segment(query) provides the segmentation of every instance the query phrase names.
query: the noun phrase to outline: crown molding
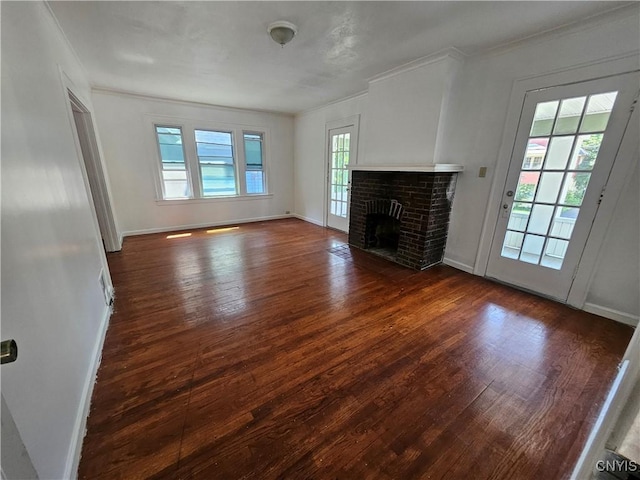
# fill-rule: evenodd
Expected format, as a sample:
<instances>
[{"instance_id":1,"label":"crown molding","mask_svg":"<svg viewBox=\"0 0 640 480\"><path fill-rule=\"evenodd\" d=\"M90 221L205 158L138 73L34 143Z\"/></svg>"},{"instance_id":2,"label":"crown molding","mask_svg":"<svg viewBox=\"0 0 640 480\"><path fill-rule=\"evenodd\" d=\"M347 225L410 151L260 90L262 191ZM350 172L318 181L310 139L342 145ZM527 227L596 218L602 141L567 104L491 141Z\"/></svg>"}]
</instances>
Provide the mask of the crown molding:
<instances>
[{"instance_id":1,"label":"crown molding","mask_svg":"<svg viewBox=\"0 0 640 480\"><path fill-rule=\"evenodd\" d=\"M450 47L417 59L394 68L386 71L367 79L369 84L375 83L425 66L431 64L437 63L449 59L451 59L462 63L469 55L454 47Z\"/></svg>"},{"instance_id":2,"label":"crown molding","mask_svg":"<svg viewBox=\"0 0 640 480\"><path fill-rule=\"evenodd\" d=\"M155 101L194 106L204 108L213 108L219 110L238 112L254 113L258 113L274 115L292 118L296 114L292 113L263 109L257 109L234 107L194 101L173 98L156 95L146 94L96 85L92 85L91 88L92 93L137 98L143 100Z\"/></svg>"},{"instance_id":3,"label":"crown molding","mask_svg":"<svg viewBox=\"0 0 640 480\"><path fill-rule=\"evenodd\" d=\"M307 109L299 112L295 114L295 117L299 117L307 115L322 110L331 106L336 105L343 102L366 96L368 94L368 90L364 90L357 93L344 97L337 99L325 104Z\"/></svg>"},{"instance_id":4,"label":"crown molding","mask_svg":"<svg viewBox=\"0 0 640 480\"><path fill-rule=\"evenodd\" d=\"M559 38L579 32L596 28L601 25L611 22L629 17L634 12L637 16L638 8L638 2L629 2L624 4L603 12L596 13L590 16L539 32L508 42L486 49L471 53L470 57L480 58L485 57L498 56L528 45L533 45L553 39Z\"/></svg>"}]
</instances>

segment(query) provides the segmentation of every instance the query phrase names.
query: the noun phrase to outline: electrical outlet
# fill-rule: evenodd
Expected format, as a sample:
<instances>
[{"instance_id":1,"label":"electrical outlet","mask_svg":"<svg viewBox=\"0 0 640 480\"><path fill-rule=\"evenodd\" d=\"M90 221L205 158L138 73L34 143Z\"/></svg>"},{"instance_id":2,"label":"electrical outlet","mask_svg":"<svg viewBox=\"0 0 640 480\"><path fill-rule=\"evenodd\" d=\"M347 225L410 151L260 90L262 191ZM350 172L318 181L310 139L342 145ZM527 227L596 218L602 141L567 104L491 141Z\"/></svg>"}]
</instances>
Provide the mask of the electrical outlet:
<instances>
[{"instance_id":1,"label":"electrical outlet","mask_svg":"<svg viewBox=\"0 0 640 480\"><path fill-rule=\"evenodd\" d=\"M478 177L481 178L485 178L487 173L487 167L485 166L483 166L479 168L479 172Z\"/></svg>"},{"instance_id":2,"label":"electrical outlet","mask_svg":"<svg viewBox=\"0 0 640 480\"><path fill-rule=\"evenodd\" d=\"M290 212L291 211L287 210L286 209L285 214L290 214Z\"/></svg>"}]
</instances>

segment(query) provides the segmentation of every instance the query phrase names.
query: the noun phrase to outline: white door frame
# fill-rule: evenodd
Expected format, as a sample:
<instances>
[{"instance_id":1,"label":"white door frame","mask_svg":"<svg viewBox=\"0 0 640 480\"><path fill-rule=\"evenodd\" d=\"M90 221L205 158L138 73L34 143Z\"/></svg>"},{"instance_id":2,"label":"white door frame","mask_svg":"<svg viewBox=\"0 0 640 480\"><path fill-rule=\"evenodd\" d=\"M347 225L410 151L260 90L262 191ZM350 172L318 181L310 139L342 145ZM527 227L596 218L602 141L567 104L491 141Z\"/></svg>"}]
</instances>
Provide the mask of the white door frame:
<instances>
[{"instance_id":1,"label":"white door frame","mask_svg":"<svg viewBox=\"0 0 640 480\"><path fill-rule=\"evenodd\" d=\"M592 63L586 66L568 68L560 71L515 80L512 89L495 172L485 216L473 273L482 276L486 275L491 245L494 235L508 173L513 145L526 93L533 90L571 84L630 72L637 71L637 52ZM566 303L577 308L583 308L609 222L616 208L624 183L634 164L633 155L622 156L622 146L614 162L607 188L607 192L596 214L595 220L585 247L584 253ZM623 138L623 145L627 150L632 148L629 134ZM636 108L629 124L631 129L638 117Z\"/></svg>"},{"instance_id":2,"label":"white door frame","mask_svg":"<svg viewBox=\"0 0 640 480\"><path fill-rule=\"evenodd\" d=\"M350 141L351 150L350 157L350 164L358 164L358 147L359 131L360 115L356 114L342 119L331 121L326 123L325 130L324 168L324 194L323 217L323 226L327 228L328 224L329 208L328 209L329 200L329 184L328 180L330 172L329 166L330 146L330 131L335 129L352 127L354 132L353 138Z\"/></svg>"},{"instance_id":3,"label":"white door frame","mask_svg":"<svg viewBox=\"0 0 640 480\"><path fill-rule=\"evenodd\" d=\"M522 112L507 179L507 187L511 192L511 197L505 191L503 207L494 236L486 275L509 284L522 287L562 302L566 302L600 203L631 116L631 108L640 88L640 76L638 72L620 75L528 92ZM547 246L545 252L555 244L552 230L559 227L555 222L560 221L557 206L550 207L548 203L562 204L562 197L553 199L526 198L525 202L533 201L533 209L524 228L516 227L513 210L517 208L518 200L513 201L513 193L522 181L521 176L541 175L538 190L544 190L545 182L552 178L558 181L558 173L544 173L566 167L565 172L578 168L569 164L552 166L550 171L547 164L553 154L555 141L579 140L578 130L575 135L559 136L552 132L543 137L544 132L530 133L538 106L554 101L573 98L579 97L585 105L587 98L595 99L597 94L616 91L615 100L605 132L597 152L597 159L591 173L587 173L588 188L584 191L584 199L579 205L577 218L567 234L559 237L567 237L560 255L562 260L554 265L555 259L540 252L539 262L527 256L527 239L542 239ZM531 155L529 144L532 136L549 139L551 143L545 164L538 167L524 167L521 159ZM512 230L525 230L521 234L525 241L515 258L512 251L506 252L502 245L507 245ZM566 182L573 174L565 173L565 186L557 185L556 196L568 188ZM545 225L539 211L545 211L549 214L549 224ZM603 126L589 135L602 135ZM583 119L586 113L580 113L579 118ZM529 237L534 232L540 236Z\"/></svg>"},{"instance_id":4,"label":"white door frame","mask_svg":"<svg viewBox=\"0 0 640 480\"><path fill-rule=\"evenodd\" d=\"M108 252L119 251L121 247L116 229L103 170L100 162L96 142L95 131L90 112L83 103L69 88L68 93L74 119L74 125L80 146L80 152L84 161L89 185L89 190L93 203L101 235L104 240L104 247Z\"/></svg>"},{"instance_id":5,"label":"white door frame","mask_svg":"<svg viewBox=\"0 0 640 480\"><path fill-rule=\"evenodd\" d=\"M89 103L78 93L76 87L64 71L60 69L61 76L65 97L68 105L67 110L73 131L77 133L76 146L82 165L83 174L86 174L85 182L95 215L99 233L104 240L104 249L109 252L118 251L122 249L122 238L118 230L113 207L112 197L107 179L107 175L98 143L98 138L91 112L88 108ZM74 116L74 108L80 112L83 131L78 130ZM85 156L81 144L85 146Z\"/></svg>"}]
</instances>

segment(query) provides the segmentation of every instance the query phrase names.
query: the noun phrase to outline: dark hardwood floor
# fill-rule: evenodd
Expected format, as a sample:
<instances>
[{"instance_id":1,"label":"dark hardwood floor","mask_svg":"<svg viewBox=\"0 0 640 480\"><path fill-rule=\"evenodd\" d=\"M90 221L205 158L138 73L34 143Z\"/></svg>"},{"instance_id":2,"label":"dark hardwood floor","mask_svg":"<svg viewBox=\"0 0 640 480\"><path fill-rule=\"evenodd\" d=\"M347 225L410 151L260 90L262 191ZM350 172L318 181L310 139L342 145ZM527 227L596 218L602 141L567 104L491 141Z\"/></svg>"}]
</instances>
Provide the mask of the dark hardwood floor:
<instances>
[{"instance_id":1,"label":"dark hardwood floor","mask_svg":"<svg viewBox=\"0 0 640 480\"><path fill-rule=\"evenodd\" d=\"M295 219L243 225L214 233L193 231L191 236L169 239L163 234L126 238L123 250L107 257L116 289L115 312L110 323L92 403L78 476L85 479L414 479L559 479L568 477L604 399L632 332L631 328L441 265L418 273L346 246L346 236Z\"/></svg>"}]
</instances>

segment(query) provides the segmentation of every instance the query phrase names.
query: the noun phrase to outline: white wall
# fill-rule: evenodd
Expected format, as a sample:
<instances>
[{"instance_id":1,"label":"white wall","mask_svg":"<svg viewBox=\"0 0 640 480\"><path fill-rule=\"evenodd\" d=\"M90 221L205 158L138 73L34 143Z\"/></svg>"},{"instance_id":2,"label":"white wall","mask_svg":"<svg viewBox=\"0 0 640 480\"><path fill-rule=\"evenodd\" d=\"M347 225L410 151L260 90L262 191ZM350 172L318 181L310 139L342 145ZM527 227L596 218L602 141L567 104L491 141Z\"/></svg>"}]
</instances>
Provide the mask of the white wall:
<instances>
[{"instance_id":1,"label":"white wall","mask_svg":"<svg viewBox=\"0 0 640 480\"><path fill-rule=\"evenodd\" d=\"M295 165L294 169L295 195L295 214L299 217L316 224L325 225L326 221L325 212L325 191L327 180L327 173L328 161L326 157L326 126L328 122L344 119L353 115L360 115L359 145L366 145L366 136L362 133L366 132L367 95L363 94L321 108L302 113L295 118Z\"/></svg>"},{"instance_id":2,"label":"white wall","mask_svg":"<svg viewBox=\"0 0 640 480\"><path fill-rule=\"evenodd\" d=\"M2 278L2 338L17 340L19 354L16 362L2 366L2 393L41 479L69 478L72 474L84 425L87 402L108 312L98 281L100 272L106 265L95 218L86 189L83 168L74 139L67 96L59 69L63 69L75 85L75 90L91 109L89 86L82 69L68 48L46 6L39 2L3 2L1 31L2 91L2 230L1 234Z\"/></svg>"},{"instance_id":3,"label":"white wall","mask_svg":"<svg viewBox=\"0 0 640 480\"><path fill-rule=\"evenodd\" d=\"M458 178L445 257L473 269L474 267L486 210L498 205L487 205L501 145L513 139L502 139L512 86L515 80L542 75L635 52L637 60L639 29L638 5L617 12L596 22L527 42L504 51L467 59L458 76L458 84L454 87L448 132L443 143L442 162L465 164L465 170ZM603 272L608 261L625 262L624 257L638 255L638 236L632 234L633 219L630 228L620 231L615 240L617 250L613 250L611 236L603 248L611 252L600 266ZM638 305L633 306L619 291L604 288L598 283L594 283L589 293L590 298L597 298L602 306L638 316ZM638 289L636 262L627 264L619 273L618 281ZM479 166L488 166L487 178L478 178ZM628 212L617 211L616 216L621 218L629 216ZM596 273L596 279L602 273L599 269ZM622 201L618 210L625 208Z\"/></svg>"},{"instance_id":4,"label":"white wall","mask_svg":"<svg viewBox=\"0 0 640 480\"><path fill-rule=\"evenodd\" d=\"M499 151L503 141L511 141L502 138L511 89L515 80L556 71L631 52L638 49L638 14L635 8L625 10L590 28L582 28L532 41L504 52L467 59L458 77L460 81L453 95L450 128L444 143L443 161L465 164L465 172L459 176L457 185L447 250L447 257L470 266L474 266L486 207ZM479 166L487 166L489 170L486 178L478 178Z\"/></svg>"},{"instance_id":5,"label":"white wall","mask_svg":"<svg viewBox=\"0 0 640 480\"><path fill-rule=\"evenodd\" d=\"M371 80L368 88L367 142L362 150L364 154L362 163L374 165L415 165L435 163L441 163L436 152L440 149L439 141L442 137L442 128L449 105L451 87L460 61L448 54L441 54L425 60L422 64L403 69L398 73Z\"/></svg>"},{"instance_id":6,"label":"white wall","mask_svg":"<svg viewBox=\"0 0 640 480\"><path fill-rule=\"evenodd\" d=\"M500 149L504 141L512 141L502 138L513 84L517 80L537 76L629 54L638 51L639 26L638 7L634 5L579 26L534 39L485 55L467 58L456 71L450 90L449 108L440 113L447 119L437 127L442 136L436 143L437 161L443 163L457 163L465 166L465 172L459 173L445 257L470 272L474 269L486 211L497 206L488 204ZM357 113L361 114L361 125L360 152L364 152L364 163L407 163L411 162L376 157L382 138L378 133L372 139L372 126L362 127L389 112L389 118L396 118L399 125L409 125L412 120L422 129L429 122L409 108L403 113L389 108L389 102L373 91L378 87L374 83L367 94L295 116L295 155L296 213L302 217L323 224L324 182L326 171L324 126L327 121ZM603 255L588 294L587 302L638 317L638 225L637 210L625 207L631 203L638 205L638 181L628 188L618 208L612 225L617 234L608 236L603 247ZM421 72L410 71L383 80L412 91L409 97L421 94L412 77ZM433 131L425 131L423 137L418 130L414 135L430 145L434 143ZM489 167L486 178L478 178L478 170L482 166ZM429 80L422 77L424 94L429 95ZM435 75L436 93L443 88L438 82L441 76ZM414 154L418 151L414 143L410 153Z\"/></svg>"},{"instance_id":7,"label":"white wall","mask_svg":"<svg viewBox=\"0 0 640 480\"><path fill-rule=\"evenodd\" d=\"M292 116L208 106L99 91L93 91L97 127L100 131L106 166L109 174L116 212L120 229L125 235L195 226L205 226L278 217L293 209L293 121ZM163 118L169 123L185 120L208 127L235 125L267 129L266 145L269 192L273 195L266 197L248 197L233 199L211 199L191 201L157 202L158 197L154 180L155 169L159 163L152 123L153 118Z\"/></svg>"},{"instance_id":8,"label":"white wall","mask_svg":"<svg viewBox=\"0 0 640 480\"><path fill-rule=\"evenodd\" d=\"M621 313L637 317L640 315L640 252L640 188L639 167L636 160L636 166L619 200L619 207L612 218L604 243L593 280L588 293L586 301L593 306L605 307Z\"/></svg>"}]
</instances>

